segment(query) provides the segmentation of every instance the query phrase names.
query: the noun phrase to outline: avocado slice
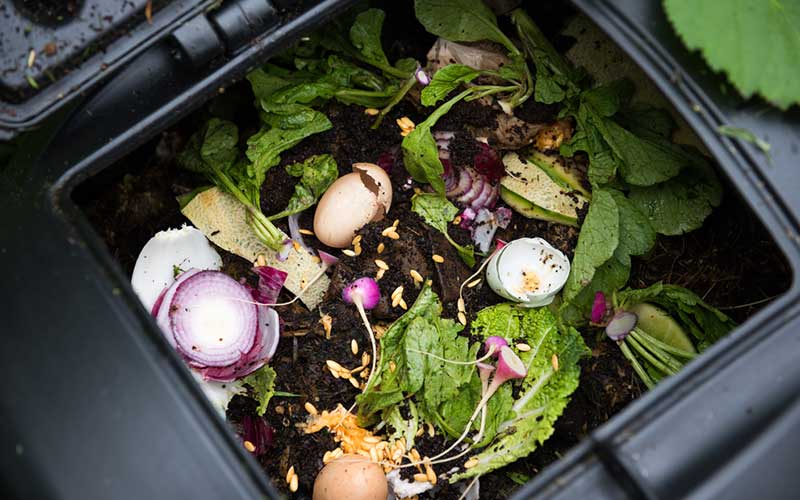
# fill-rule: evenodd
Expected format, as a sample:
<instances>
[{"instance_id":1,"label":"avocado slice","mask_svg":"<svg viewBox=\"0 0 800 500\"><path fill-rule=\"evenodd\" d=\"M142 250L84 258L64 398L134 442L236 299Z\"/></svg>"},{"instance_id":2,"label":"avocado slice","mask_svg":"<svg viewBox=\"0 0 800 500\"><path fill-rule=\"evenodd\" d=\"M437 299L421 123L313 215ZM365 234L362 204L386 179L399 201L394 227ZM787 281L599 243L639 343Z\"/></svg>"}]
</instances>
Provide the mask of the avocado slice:
<instances>
[{"instance_id":1,"label":"avocado slice","mask_svg":"<svg viewBox=\"0 0 800 500\"><path fill-rule=\"evenodd\" d=\"M584 186L581 180L582 174L575 169L569 167L563 157L556 155L547 155L538 151L534 151L527 159L535 164L546 173L550 176L552 180L566 188L576 191L586 198L591 200L591 194Z\"/></svg>"},{"instance_id":2,"label":"avocado slice","mask_svg":"<svg viewBox=\"0 0 800 500\"><path fill-rule=\"evenodd\" d=\"M501 185L500 188L500 197L504 202L516 211L526 217L541 220L573 226L577 226L577 219L566 216L540 207L534 204L512 191Z\"/></svg>"},{"instance_id":3,"label":"avocado slice","mask_svg":"<svg viewBox=\"0 0 800 500\"><path fill-rule=\"evenodd\" d=\"M577 211L589 203L583 196L560 184L555 181L535 163L522 161L516 153L508 153L503 159L507 175L500 180L500 196L508 204L524 216L548 221L577 226Z\"/></svg>"}]
</instances>

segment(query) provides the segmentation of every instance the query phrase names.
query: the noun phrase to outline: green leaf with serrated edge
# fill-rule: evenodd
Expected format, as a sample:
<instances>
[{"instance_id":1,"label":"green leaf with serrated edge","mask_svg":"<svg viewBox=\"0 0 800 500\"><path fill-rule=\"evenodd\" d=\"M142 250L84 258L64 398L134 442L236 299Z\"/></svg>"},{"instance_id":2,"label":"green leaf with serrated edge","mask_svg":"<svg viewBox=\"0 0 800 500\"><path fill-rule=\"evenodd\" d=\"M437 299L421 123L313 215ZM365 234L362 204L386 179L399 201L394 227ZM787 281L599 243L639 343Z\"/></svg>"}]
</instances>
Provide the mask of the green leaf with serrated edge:
<instances>
[{"instance_id":1,"label":"green leaf with serrated edge","mask_svg":"<svg viewBox=\"0 0 800 500\"><path fill-rule=\"evenodd\" d=\"M250 395L259 403L257 409L258 415L263 416L267 409L269 402L273 396L276 376L276 372L269 365L264 366L241 380L251 388Z\"/></svg>"},{"instance_id":2,"label":"green leaf with serrated edge","mask_svg":"<svg viewBox=\"0 0 800 500\"><path fill-rule=\"evenodd\" d=\"M563 297L566 302L570 301L585 287L591 282L597 268L611 258L619 244L620 231L619 212L613 197L607 190L594 190L589 210L581 228L571 267L570 274L564 288Z\"/></svg>"},{"instance_id":3,"label":"green leaf with serrated edge","mask_svg":"<svg viewBox=\"0 0 800 500\"><path fill-rule=\"evenodd\" d=\"M664 7L670 22L689 48L700 50L708 63L715 70L725 72L731 82L745 98L757 93L784 110L794 103L800 103L800 65L796 62L800 49L800 3L790 0L732 0L725 2L714 0L664 0Z\"/></svg>"},{"instance_id":4,"label":"green leaf with serrated edge","mask_svg":"<svg viewBox=\"0 0 800 500\"><path fill-rule=\"evenodd\" d=\"M559 331L555 317L547 308L527 309L510 304L502 304L481 310L472 324L472 334L484 337L498 334L496 328L505 321L517 324L506 329L520 332L522 340L533 348L529 351L518 353L528 371L507 418L498 425L498 432L489 445L476 455L478 459L477 465L453 476L449 481L454 482L470 477L485 474L526 456L540 446L554 432L554 424L569 401L569 397L577 387L580 375L579 360L589 353L579 333L571 328ZM553 369L553 355L558 358L558 370Z\"/></svg>"},{"instance_id":5,"label":"green leaf with serrated edge","mask_svg":"<svg viewBox=\"0 0 800 500\"><path fill-rule=\"evenodd\" d=\"M658 233L666 235L678 235L701 227L704 220L721 201L722 187L710 166L706 162L684 170L678 177L654 186L632 188L628 196L629 200L649 220L650 224Z\"/></svg>"},{"instance_id":6,"label":"green leaf with serrated edge","mask_svg":"<svg viewBox=\"0 0 800 500\"><path fill-rule=\"evenodd\" d=\"M355 21L351 27L349 32L351 42L361 53L366 60L380 64L384 64L388 65L388 61L381 44L381 32L386 13L379 9L371 8L357 15Z\"/></svg>"},{"instance_id":7,"label":"green leaf with serrated edge","mask_svg":"<svg viewBox=\"0 0 800 500\"><path fill-rule=\"evenodd\" d=\"M428 32L454 42L471 42L485 40L493 41L505 46L508 51L514 53L518 52L515 46L503 33L498 27L496 18L492 11L486 6L482 0L414 0L416 17Z\"/></svg>"},{"instance_id":8,"label":"green leaf with serrated edge","mask_svg":"<svg viewBox=\"0 0 800 500\"><path fill-rule=\"evenodd\" d=\"M426 106L430 106L434 105L445 98L454 90L464 83L468 83L478 76L480 72L462 64L450 64L438 70L434 75L430 83L422 90L421 97L421 103Z\"/></svg>"},{"instance_id":9,"label":"green leaf with serrated edge","mask_svg":"<svg viewBox=\"0 0 800 500\"><path fill-rule=\"evenodd\" d=\"M590 316L591 309L596 292L603 291L608 297L615 291L625 286L630 276L631 263L629 254L618 250L612 257L597 268L591 282L585 287L569 302L564 302L558 311L563 322L568 325L577 327L586 323Z\"/></svg>"}]
</instances>

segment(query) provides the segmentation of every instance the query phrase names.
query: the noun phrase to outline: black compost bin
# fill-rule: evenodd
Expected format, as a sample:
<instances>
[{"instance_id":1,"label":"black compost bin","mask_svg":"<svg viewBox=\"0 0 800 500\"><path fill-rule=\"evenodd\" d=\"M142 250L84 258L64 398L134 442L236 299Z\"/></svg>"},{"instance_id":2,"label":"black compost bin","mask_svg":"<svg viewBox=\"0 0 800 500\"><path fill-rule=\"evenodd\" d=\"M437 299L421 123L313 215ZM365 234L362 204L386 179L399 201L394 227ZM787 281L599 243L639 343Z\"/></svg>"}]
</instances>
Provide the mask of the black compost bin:
<instances>
[{"instance_id":1,"label":"black compost bin","mask_svg":"<svg viewBox=\"0 0 800 500\"><path fill-rule=\"evenodd\" d=\"M3 3L2 59L16 63L19 71L2 73L0 129L7 138L38 125L42 128L19 137L17 157L0 171L0 261L4 322L0 359L10 375L0 392L0 490L3 498L271 498L279 496L257 462L239 445L223 420L218 417L131 290L128 274L83 212L102 188L120 180L136 157L158 136L303 34L343 11L350 2L232 0L223 2L133 1L112 13L107 2ZM756 313L677 375L665 381L585 437L564 456L542 457L542 464L554 462L517 491L517 498L793 498L800 485L796 426L799 422L800 352L798 290L794 280L800 261L800 177L794 171L800 155L800 119L796 108L782 114L757 99L742 101L678 42L657 0L573 0L572 5L593 21L639 65L691 127L718 164L730 198L736 198L735 224L752 225L769 240L763 260L780 260L786 272L773 284L781 293L766 304L741 304ZM771 159L766 159L754 146L717 134L719 125L743 126L772 143ZM31 47L19 33L71 42L55 47ZM752 242L730 241L728 251ZM752 286L759 279L742 279L742 286Z\"/></svg>"}]
</instances>

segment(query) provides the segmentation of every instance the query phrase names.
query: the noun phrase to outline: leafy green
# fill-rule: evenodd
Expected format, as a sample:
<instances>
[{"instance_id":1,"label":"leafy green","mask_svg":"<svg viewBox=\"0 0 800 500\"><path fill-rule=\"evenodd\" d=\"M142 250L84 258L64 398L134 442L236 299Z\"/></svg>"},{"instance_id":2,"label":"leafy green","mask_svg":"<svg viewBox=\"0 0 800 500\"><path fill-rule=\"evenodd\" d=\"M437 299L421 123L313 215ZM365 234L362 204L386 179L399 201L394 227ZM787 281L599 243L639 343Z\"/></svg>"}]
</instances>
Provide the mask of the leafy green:
<instances>
[{"instance_id":1,"label":"leafy green","mask_svg":"<svg viewBox=\"0 0 800 500\"><path fill-rule=\"evenodd\" d=\"M450 64L438 70L433 76L428 86L423 89L421 93L421 103L426 106L430 106L434 105L445 98L454 90L464 83L468 83L480 75L480 72L462 64Z\"/></svg>"},{"instance_id":2,"label":"leafy green","mask_svg":"<svg viewBox=\"0 0 800 500\"><path fill-rule=\"evenodd\" d=\"M714 0L664 0L664 8L674 28L689 48L700 50L708 63L715 70L725 72L732 83L745 98L757 93L763 96L781 109L786 109L794 103L800 103L800 67L797 63L797 55L800 51L800 4L793 0L732 0L724 3Z\"/></svg>"},{"instance_id":3,"label":"leafy green","mask_svg":"<svg viewBox=\"0 0 800 500\"><path fill-rule=\"evenodd\" d=\"M510 53L515 54L520 52L513 43L498 27L495 15L485 4L482 0L414 0L416 17L428 32L454 42L471 42L485 40L497 42L504 46Z\"/></svg>"},{"instance_id":4,"label":"leafy green","mask_svg":"<svg viewBox=\"0 0 800 500\"><path fill-rule=\"evenodd\" d=\"M249 174L247 165L238 160L238 129L234 123L212 117L203 127L190 137L187 145L177 158L179 165L188 170L203 174L220 189L232 195L245 206L250 216L250 224L254 231L265 244L274 249L279 249L283 240L283 234L261 212L258 198L263 176L260 180Z\"/></svg>"},{"instance_id":5,"label":"leafy green","mask_svg":"<svg viewBox=\"0 0 800 500\"><path fill-rule=\"evenodd\" d=\"M678 235L701 227L704 220L721 201L722 187L710 166L704 162L684 170L678 177L661 184L647 187L632 188L629 194L630 202L649 220L650 224L658 233L668 235Z\"/></svg>"},{"instance_id":6,"label":"leafy green","mask_svg":"<svg viewBox=\"0 0 800 500\"><path fill-rule=\"evenodd\" d=\"M444 183L442 179L444 168L439 157L438 148L430 130L441 117L445 115L455 104L471 94L473 90L467 89L443 104L428 116L426 120L416 126L414 130L403 139L402 144L404 163L409 174L418 182L429 183L438 194L445 195Z\"/></svg>"},{"instance_id":7,"label":"leafy green","mask_svg":"<svg viewBox=\"0 0 800 500\"><path fill-rule=\"evenodd\" d=\"M379 9L372 8L358 14L355 21L350 29L350 39L353 44L360 52L365 60L378 65L389 65L388 60L383 50L380 39L382 27L385 17L385 13Z\"/></svg>"},{"instance_id":8,"label":"leafy green","mask_svg":"<svg viewBox=\"0 0 800 500\"><path fill-rule=\"evenodd\" d=\"M587 215L581 229L573 260L569 277L564 288L563 297L566 302L570 301L585 287L591 282L597 268L612 257L619 243L620 233L619 211L612 195L608 191L598 190L593 193L592 201Z\"/></svg>"},{"instance_id":9,"label":"leafy green","mask_svg":"<svg viewBox=\"0 0 800 500\"><path fill-rule=\"evenodd\" d=\"M484 337L499 335L517 341L523 341L532 347L531 351L519 353L521 359L528 369L528 373L522 383L519 393L505 417L497 426L498 431L487 447L477 454L478 465L452 477L451 482L478 475L482 475L508 464L531 453L553 433L555 420L560 416L578 385L580 372L578 361L589 353L579 333L572 328L559 331L556 318L547 308L529 309L506 303L486 308L479 312L472 324L472 334ZM558 358L558 369L554 369L553 356Z\"/></svg>"},{"instance_id":10,"label":"leafy green","mask_svg":"<svg viewBox=\"0 0 800 500\"><path fill-rule=\"evenodd\" d=\"M412 196L412 210L423 218L427 224L431 226L443 234L450 243L458 252L463 261L470 267L474 266L475 262L474 251L472 246L463 246L455 242L448 233L448 229L459 210L448 200L443 196L431 193L420 193Z\"/></svg>"},{"instance_id":11,"label":"leafy green","mask_svg":"<svg viewBox=\"0 0 800 500\"><path fill-rule=\"evenodd\" d=\"M259 402L257 409L258 415L263 416L267 409L270 400L275 394L275 386L276 372L269 365L265 365L243 379L242 382L250 387L250 395Z\"/></svg>"},{"instance_id":12,"label":"leafy green","mask_svg":"<svg viewBox=\"0 0 800 500\"><path fill-rule=\"evenodd\" d=\"M735 322L722 312L706 303L698 296L690 290L675 285L663 284L659 282L645 289L628 289L618 293L617 299L621 307L629 307L637 303L648 302L661 306L683 325L696 340L700 351L706 348L724 336L736 326Z\"/></svg>"},{"instance_id":13,"label":"leafy green","mask_svg":"<svg viewBox=\"0 0 800 500\"><path fill-rule=\"evenodd\" d=\"M338 176L338 169L335 159L329 154L312 156L301 162L285 166L286 172L295 177L301 177L300 182L295 185L294 192L288 203L287 208L283 211L268 218L273 220L298 213L314 205Z\"/></svg>"},{"instance_id":14,"label":"leafy green","mask_svg":"<svg viewBox=\"0 0 800 500\"><path fill-rule=\"evenodd\" d=\"M469 412L464 419L463 414L452 407L452 401L478 379L474 365L445 363L434 356L451 360L466 361L475 359L479 344L469 345L469 338L458 335L463 327L452 320L441 318L442 307L436 295L429 286L425 286L412 306L404 315L397 319L380 339L381 358L369 386L357 398L360 419L368 423L376 421L379 415L382 420L395 422L395 431L402 432L397 426L408 427L409 423L394 413L400 404L412 404L422 420L437 425L443 432L460 434L462 429L452 427L452 423L462 418L464 426L481 396L478 392L469 402ZM443 414L448 415L448 419L441 418Z\"/></svg>"},{"instance_id":15,"label":"leafy green","mask_svg":"<svg viewBox=\"0 0 800 500\"><path fill-rule=\"evenodd\" d=\"M331 128L332 124L324 114L310 108L298 105L270 106L271 115L268 119L271 125L266 125L257 133L248 139L246 155L252 163L247 172L253 183L259 186L263 183L267 171L280 163L280 154L285 151L295 146L304 139L314 134L323 132Z\"/></svg>"}]
</instances>

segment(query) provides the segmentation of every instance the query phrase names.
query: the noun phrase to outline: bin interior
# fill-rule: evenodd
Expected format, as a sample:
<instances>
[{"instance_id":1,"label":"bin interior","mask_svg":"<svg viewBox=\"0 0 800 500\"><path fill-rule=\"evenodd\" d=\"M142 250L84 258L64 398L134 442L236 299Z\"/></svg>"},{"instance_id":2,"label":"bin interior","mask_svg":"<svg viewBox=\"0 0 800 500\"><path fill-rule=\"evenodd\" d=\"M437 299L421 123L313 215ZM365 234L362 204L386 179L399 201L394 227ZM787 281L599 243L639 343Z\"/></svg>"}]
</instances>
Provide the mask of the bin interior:
<instances>
[{"instance_id":1,"label":"bin interior","mask_svg":"<svg viewBox=\"0 0 800 500\"><path fill-rule=\"evenodd\" d=\"M157 232L189 222L181 215L176 197L208 183L195 174L180 169L174 159L196 127L212 114L236 121L244 135L257 129L258 119L248 82L235 84L175 126L161 132L138 150L77 186L72 195L124 272L130 275L142 246ZM793 275L783 255L755 213L727 181L724 168L716 168L725 188L723 200L700 228L682 236L660 237L650 254L634 258L629 286L639 289L660 281L688 288L741 324L788 289ZM300 398L276 397L266 415L275 432L274 450L260 461L278 488L288 493L284 478L289 464L294 465L301 478L300 495L308 495L316 472L321 468L323 454L337 446L326 432L305 435L294 426L307 418L303 406L307 400L319 408L331 409L338 403L348 404L358 391L321 369L326 360L349 357L350 339L357 336L357 317L345 317L330 341L324 338L321 327L300 307L280 311L284 321L284 336L272 364L278 374L276 390L299 394ZM555 427L555 433L534 453L480 479L482 498L503 498L628 405L646 390L616 345L609 341L600 329L584 328L581 332L592 355L582 361L580 383ZM265 213L275 213L285 206L292 191L292 178L280 174L283 166L313 154L332 152L342 172L357 160L375 162L382 153L397 145L400 137L394 118L424 116L410 104L401 102L378 130L372 132L362 108L333 103L324 108L335 126L332 131L309 138L283 156L282 163L268 174L262 204ZM634 64L576 12L558 2L546 2L529 13L562 53L586 37L598 52L614 54L596 71L629 72ZM434 39L415 21L410 5L383 5L388 15L383 37L389 60L412 56L422 61ZM571 254L578 232L555 224L526 220L516 214L509 235L544 237ZM237 278L253 279L250 263L220 249L224 264L223 270ZM253 400L237 396L228 408L228 419L235 422L256 408ZM645 99L663 106L668 102L644 78L638 82ZM448 118L455 120L481 120L473 108L465 106ZM486 286L474 299L478 305L495 302ZM437 492L439 498L458 497L460 490L445 488ZM685 127L681 132L681 141L701 145ZM300 227L311 227L312 209L300 216ZM398 213L401 226L415 224L408 214ZM455 304L445 304L445 316L455 317ZM277 225L288 232L285 220ZM403 206L403 195L399 195L398 208ZM590 57L582 63L593 64Z\"/></svg>"}]
</instances>

